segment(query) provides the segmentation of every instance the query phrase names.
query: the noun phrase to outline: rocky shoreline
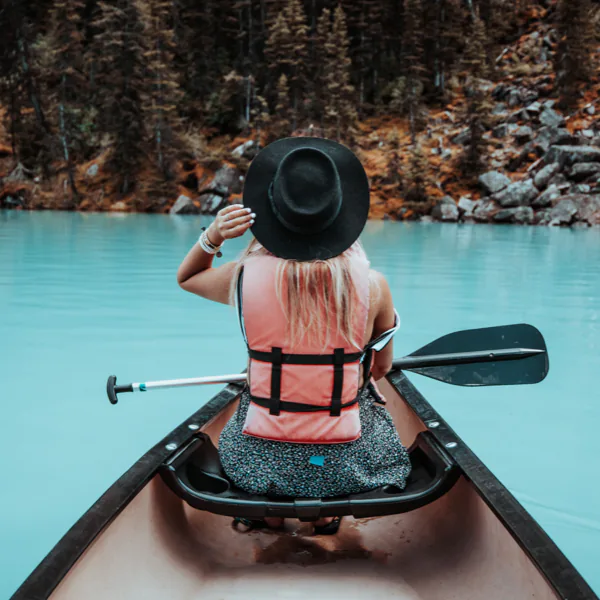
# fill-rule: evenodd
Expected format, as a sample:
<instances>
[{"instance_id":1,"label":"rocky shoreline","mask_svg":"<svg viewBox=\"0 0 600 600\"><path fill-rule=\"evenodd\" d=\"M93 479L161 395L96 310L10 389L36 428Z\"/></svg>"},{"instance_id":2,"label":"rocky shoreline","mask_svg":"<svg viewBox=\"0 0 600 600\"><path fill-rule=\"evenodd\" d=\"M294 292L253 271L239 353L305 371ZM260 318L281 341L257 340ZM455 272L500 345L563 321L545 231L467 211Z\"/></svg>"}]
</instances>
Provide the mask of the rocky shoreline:
<instances>
[{"instance_id":1,"label":"rocky shoreline","mask_svg":"<svg viewBox=\"0 0 600 600\"><path fill-rule=\"evenodd\" d=\"M528 225L575 226L600 226L600 133L594 104L589 104L581 110L590 120L589 127L572 132L566 127L567 119L554 108L554 99L541 103L533 90L519 90L500 83L491 94L502 101L493 108L493 114L503 116L505 121L495 126L492 132L483 135L500 139L511 138L522 146L519 153L507 161L507 170L514 171L531 162L524 174L518 174L519 180L513 180L500 170L491 171L479 176L480 199L475 200L465 196L456 201L448 196L441 199L433 209L431 219L454 222L463 221L490 223L512 223ZM506 152L491 153L493 158L506 158ZM519 107L523 100L533 100L529 104Z\"/></svg>"},{"instance_id":2,"label":"rocky shoreline","mask_svg":"<svg viewBox=\"0 0 600 600\"><path fill-rule=\"evenodd\" d=\"M492 109L495 125L482 135L490 145L489 163L494 169L478 177L478 191L458 198L445 195L437 200L429 214L419 218L427 223L432 221L582 227L600 226L600 122L597 118L595 102L585 105L576 113L566 117L557 109L555 99L543 99L551 89L550 81L545 87L543 78L526 88L504 82L490 85L490 95L496 102ZM259 150L257 144L250 139L231 151L231 163L224 163L209 181L199 182L198 195L192 198L182 194L170 210L172 214L206 213L213 214L241 193L245 170L238 165L240 161L247 164ZM453 133L448 130L444 132L455 150L447 148L442 160L452 160L452 156L466 141L466 128ZM373 175L371 183L377 187L380 175ZM385 214L383 218L390 218L394 215Z\"/></svg>"}]
</instances>

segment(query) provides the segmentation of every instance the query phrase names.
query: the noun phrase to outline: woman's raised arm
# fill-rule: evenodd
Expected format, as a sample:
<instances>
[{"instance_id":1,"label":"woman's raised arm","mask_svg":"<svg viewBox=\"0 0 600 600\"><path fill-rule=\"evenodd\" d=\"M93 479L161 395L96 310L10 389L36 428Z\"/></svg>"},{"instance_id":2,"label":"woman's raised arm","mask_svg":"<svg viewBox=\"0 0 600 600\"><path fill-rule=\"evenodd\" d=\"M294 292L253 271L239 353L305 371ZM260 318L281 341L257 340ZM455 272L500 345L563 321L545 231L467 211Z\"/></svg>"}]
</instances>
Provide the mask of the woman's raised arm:
<instances>
[{"instance_id":1,"label":"woman's raised arm","mask_svg":"<svg viewBox=\"0 0 600 600\"><path fill-rule=\"evenodd\" d=\"M236 262L232 261L216 268L212 268L214 255L206 251L198 242L189 252L182 262L177 273L177 281L182 289L213 301L229 304L229 292ZM243 235L251 226L254 222L254 215L241 205L237 204L226 207L219 212L215 220L206 231L209 243L216 247L220 247L226 239L232 239Z\"/></svg>"}]
</instances>

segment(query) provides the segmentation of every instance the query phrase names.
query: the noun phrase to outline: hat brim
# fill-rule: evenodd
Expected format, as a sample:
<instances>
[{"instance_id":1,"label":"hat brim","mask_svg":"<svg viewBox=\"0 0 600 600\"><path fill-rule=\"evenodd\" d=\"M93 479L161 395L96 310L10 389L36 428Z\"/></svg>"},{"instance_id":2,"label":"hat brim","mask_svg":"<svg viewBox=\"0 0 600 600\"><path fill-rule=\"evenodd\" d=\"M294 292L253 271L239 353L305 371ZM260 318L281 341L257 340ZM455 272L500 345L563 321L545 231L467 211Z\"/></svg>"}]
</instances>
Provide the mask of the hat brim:
<instances>
[{"instance_id":1,"label":"hat brim","mask_svg":"<svg viewBox=\"0 0 600 600\"><path fill-rule=\"evenodd\" d=\"M270 144L258 153L251 163L245 180L243 192L243 204L257 215L251 230L255 237L269 252L281 258L303 261L319 259L324 260L337 256L345 251L358 239L367 221L370 203L368 178L360 161L349 148L332 140L313 137L295 137L280 139ZM268 195L268 189L281 161L290 151L302 147L316 148L329 155L337 167L340 177L342 192L342 203L340 211L333 223L321 232L310 234L302 234L291 231L284 226L273 212Z\"/></svg>"}]
</instances>

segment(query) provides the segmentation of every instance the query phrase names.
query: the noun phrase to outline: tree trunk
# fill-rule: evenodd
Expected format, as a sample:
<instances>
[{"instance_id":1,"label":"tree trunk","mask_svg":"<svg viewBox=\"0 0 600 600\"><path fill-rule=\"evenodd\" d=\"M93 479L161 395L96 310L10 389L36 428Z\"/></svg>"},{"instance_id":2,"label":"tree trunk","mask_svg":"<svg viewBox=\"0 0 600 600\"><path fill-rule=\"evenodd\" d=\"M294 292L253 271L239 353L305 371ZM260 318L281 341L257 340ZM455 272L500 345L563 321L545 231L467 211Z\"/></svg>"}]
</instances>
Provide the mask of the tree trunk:
<instances>
[{"instance_id":1,"label":"tree trunk","mask_svg":"<svg viewBox=\"0 0 600 600\"><path fill-rule=\"evenodd\" d=\"M59 120L60 134L63 150L63 154L67 167L69 182L73 195L74 200L79 200L79 194L76 185L74 175L74 170L69 150L68 133L66 128L64 110L66 79L66 75L64 72L61 79L61 101L59 105Z\"/></svg>"},{"instance_id":2,"label":"tree trunk","mask_svg":"<svg viewBox=\"0 0 600 600\"><path fill-rule=\"evenodd\" d=\"M48 126L33 83L32 76L27 57L27 46L20 30L17 34L18 38L18 45L20 60L29 97L38 121L44 132L46 135L48 132Z\"/></svg>"}]
</instances>

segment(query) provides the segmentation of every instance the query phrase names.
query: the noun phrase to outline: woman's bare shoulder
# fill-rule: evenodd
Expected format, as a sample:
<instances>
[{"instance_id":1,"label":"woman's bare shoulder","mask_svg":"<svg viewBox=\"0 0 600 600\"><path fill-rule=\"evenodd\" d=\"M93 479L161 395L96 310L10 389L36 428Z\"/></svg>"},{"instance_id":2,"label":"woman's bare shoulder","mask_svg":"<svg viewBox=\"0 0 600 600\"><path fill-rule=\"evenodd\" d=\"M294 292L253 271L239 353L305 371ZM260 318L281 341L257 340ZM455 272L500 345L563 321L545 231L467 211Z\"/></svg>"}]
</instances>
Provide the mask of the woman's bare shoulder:
<instances>
[{"instance_id":1,"label":"woman's bare shoulder","mask_svg":"<svg viewBox=\"0 0 600 600\"><path fill-rule=\"evenodd\" d=\"M387 303L391 303L391 293L388 282L383 274L373 269L370 269L369 274L370 287L372 303L375 303L380 306Z\"/></svg>"}]
</instances>

